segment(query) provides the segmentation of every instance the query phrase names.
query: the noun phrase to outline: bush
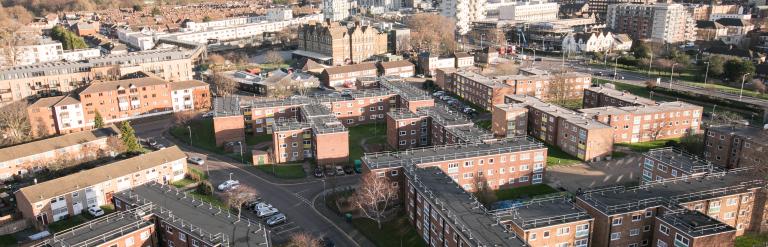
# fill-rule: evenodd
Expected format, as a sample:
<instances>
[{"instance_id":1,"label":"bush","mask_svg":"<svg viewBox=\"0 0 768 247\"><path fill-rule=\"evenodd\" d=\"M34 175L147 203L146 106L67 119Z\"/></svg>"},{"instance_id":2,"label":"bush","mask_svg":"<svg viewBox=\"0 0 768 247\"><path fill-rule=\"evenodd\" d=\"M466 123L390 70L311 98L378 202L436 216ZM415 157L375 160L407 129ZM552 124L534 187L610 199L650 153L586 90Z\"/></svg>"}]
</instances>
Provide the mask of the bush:
<instances>
[{"instance_id":1,"label":"bush","mask_svg":"<svg viewBox=\"0 0 768 247\"><path fill-rule=\"evenodd\" d=\"M213 193L213 186L208 181L204 181L198 185L196 189L196 191L198 194L205 195L212 195Z\"/></svg>"},{"instance_id":2,"label":"bush","mask_svg":"<svg viewBox=\"0 0 768 247\"><path fill-rule=\"evenodd\" d=\"M617 63L629 66L637 66L638 64L638 59L635 58L635 57L628 55L624 56L619 57Z\"/></svg>"},{"instance_id":3,"label":"bush","mask_svg":"<svg viewBox=\"0 0 768 247\"><path fill-rule=\"evenodd\" d=\"M204 172L197 169L196 168L188 167L187 177L188 177L194 181L197 182L203 181L207 179L207 175Z\"/></svg>"}]
</instances>

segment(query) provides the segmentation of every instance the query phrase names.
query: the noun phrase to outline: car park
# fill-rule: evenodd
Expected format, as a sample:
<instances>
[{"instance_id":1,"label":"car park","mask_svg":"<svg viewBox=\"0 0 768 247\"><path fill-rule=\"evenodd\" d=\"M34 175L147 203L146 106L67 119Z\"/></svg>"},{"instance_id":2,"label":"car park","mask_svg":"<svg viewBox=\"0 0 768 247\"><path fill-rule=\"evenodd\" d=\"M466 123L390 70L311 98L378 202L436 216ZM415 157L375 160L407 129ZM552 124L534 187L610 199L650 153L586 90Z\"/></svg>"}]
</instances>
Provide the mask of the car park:
<instances>
[{"instance_id":1,"label":"car park","mask_svg":"<svg viewBox=\"0 0 768 247\"><path fill-rule=\"evenodd\" d=\"M271 204L269 204L262 202L257 202L257 203L253 205L253 207L254 211L258 211L263 210L270 208L274 208L273 207Z\"/></svg>"},{"instance_id":2,"label":"car park","mask_svg":"<svg viewBox=\"0 0 768 247\"><path fill-rule=\"evenodd\" d=\"M199 165L204 165L204 159L199 157L190 157L187 159L189 163L191 163Z\"/></svg>"},{"instance_id":3,"label":"car park","mask_svg":"<svg viewBox=\"0 0 768 247\"><path fill-rule=\"evenodd\" d=\"M334 170L330 168L326 168L325 171L325 175L328 176L334 176L336 174Z\"/></svg>"},{"instance_id":4,"label":"car park","mask_svg":"<svg viewBox=\"0 0 768 247\"><path fill-rule=\"evenodd\" d=\"M354 172L353 168L350 166L347 166L343 167L344 172L347 174L353 174Z\"/></svg>"},{"instance_id":5,"label":"car park","mask_svg":"<svg viewBox=\"0 0 768 247\"><path fill-rule=\"evenodd\" d=\"M239 181L237 180L227 180L219 185L217 188L220 191L225 191L236 188L239 186Z\"/></svg>"},{"instance_id":6,"label":"car park","mask_svg":"<svg viewBox=\"0 0 768 247\"><path fill-rule=\"evenodd\" d=\"M320 178L324 176L323 170L319 167L314 169L314 175L316 178Z\"/></svg>"},{"instance_id":7,"label":"car park","mask_svg":"<svg viewBox=\"0 0 768 247\"><path fill-rule=\"evenodd\" d=\"M94 206L90 207L89 207L87 211L88 213L89 214L94 217L98 217L103 215L105 214L103 210L100 207Z\"/></svg>"},{"instance_id":8,"label":"car park","mask_svg":"<svg viewBox=\"0 0 768 247\"><path fill-rule=\"evenodd\" d=\"M274 226L280 224L285 223L287 219L286 215L282 213L277 213L279 214L274 215L266 220L266 224L269 226Z\"/></svg>"},{"instance_id":9,"label":"car park","mask_svg":"<svg viewBox=\"0 0 768 247\"><path fill-rule=\"evenodd\" d=\"M256 216L261 218L266 217L279 213L279 212L276 208L270 207L268 208L263 208L259 210L256 210Z\"/></svg>"},{"instance_id":10,"label":"car park","mask_svg":"<svg viewBox=\"0 0 768 247\"><path fill-rule=\"evenodd\" d=\"M210 118L214 116L214 111L210 111L205 113L201 116L204 118Z\"/></svg>"},{"instance_id":11,"label":"car park","mask_svg":"<svg viewBox=\"0 0 768 247\"><path fill-rule=\"evenodd\" d=\"M341 175L345 175L345 173L342 167L343 166L336 166L335 169L336 175L343 176Z\"/></svg>"}]
</instances>

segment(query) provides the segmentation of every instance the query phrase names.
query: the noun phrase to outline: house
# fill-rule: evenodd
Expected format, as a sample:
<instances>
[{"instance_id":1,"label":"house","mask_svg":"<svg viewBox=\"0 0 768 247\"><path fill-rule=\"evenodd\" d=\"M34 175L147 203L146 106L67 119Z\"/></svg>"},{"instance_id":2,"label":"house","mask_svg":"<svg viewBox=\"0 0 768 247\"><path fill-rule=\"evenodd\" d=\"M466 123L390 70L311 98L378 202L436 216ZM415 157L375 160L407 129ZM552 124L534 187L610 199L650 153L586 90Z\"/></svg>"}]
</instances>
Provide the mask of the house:
<instances>
[{"instance_id":1,"label":"house","mask_svg":"<svg viewBox=\"0 0 768 247\"><path fill-rule=\"evenodd\" d=\"M727 35L728 29L721 24L715 21L707 21L709 20L701 21L701 20L696 22L696 27L697 27L696 31L698 40L709 41L718 40L719 38Z\"/></svg>"},{"instance_id":2,"label":"house","mask_svg":"<svg viewBox=\"0 0 768 247\"><path fill-rule=\"evenodd\" d=\"M564 50L572 52L599 52L613 50L628 50L631 48L632 40L627 34L619 35L615 35L610 32L605 33L601 32L597 32L595 33L572 33L567 35L562 42L562 46Z\"/></svg>"},{"instance_id":3,"label":"house","mask_svg":"<svg viewBox=\"0 0 768 247\"><path fill-rule=\"evenodd\" d=\"M381 62L377 63L379 70L379 76L393 76L406 77L410 77L414 76L415 68L414 64L406 60L399 60L401 61Z\"/></svg>"},{"instance_id":4,"label":"house","mask_svg":"<svg viewBox=\"0 0 768 247\"><path fill-rule=\"evenodd\" d=\"M341 87L343 86L348 87L354 84L358 76L359 77L377 76L377 68L375 63L371 62L366 63L363 63L325 68L320 77L320 84L326 87Z\"/></svg>"}]
</instances>

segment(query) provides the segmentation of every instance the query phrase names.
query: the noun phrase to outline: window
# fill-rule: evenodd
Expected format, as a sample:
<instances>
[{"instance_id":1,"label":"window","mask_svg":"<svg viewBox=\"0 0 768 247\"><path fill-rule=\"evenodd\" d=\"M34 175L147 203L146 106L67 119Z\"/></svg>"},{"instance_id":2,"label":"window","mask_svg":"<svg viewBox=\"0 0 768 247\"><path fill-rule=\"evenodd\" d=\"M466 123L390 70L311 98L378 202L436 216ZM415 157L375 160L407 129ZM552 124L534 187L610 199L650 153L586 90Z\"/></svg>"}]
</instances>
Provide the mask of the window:
<instances>
[{"instance_id":1,"label":"window","mask_svg":"<svg viewBox=\"0 0 768 247\"><path fill-rule=\"evenodd\" d=\"M559 243L554 246L558 247L568 247L569 243L565 242L567 243Z\"/></svg>"},{"instance_id":2,"label":"window","mask_svg":"<svg viewBox=\"0 0 768 247\"><path fill-rule=\"evenodd\" d=\"M666 235L669 235L669 228L665 225L661 224L659 228L659 232L660 232Z\"/></svg>"},{"instance_id":3,"label":"window","mask_svg":"<svg viewBox=\"0 0 768 247\"><path fill-rule=\"evenodd\" d=\"M736 205L738 201L738 198L729 198L727 201L727 205L730 206Z\"/></svg>"},{"instance_id":4,"label":"window","mask_svg":"<svg viewBox=\"0 0 768 247\"><path fill-rule=\"evenodd\" d=\"M655 246L660 247L666 247L668 246L666 242L665 242L660 239L657 241L657 245Z\"/></svg>"},{"instance_id":5,"label":"window","mask_svg":"<svg viewBox=\"0 0 768 247\"><path fill-rule=\"evenodd\" d=\"M620 239L621 235L621 233L619 232L614 232L616 233L611 233L611 237L610 235L612 241L615 240L616 240Z\"/></svg>"},{"instance_id":6,"label":"window","mask_svg":"<svg viewBox=\"0 0 768 247\"><path fill-rule=\"evenodd\" d=\"M726 220L735 218L736 214L736 212L727 212L726 214L725 212L724 219L726 219Z\"/></svg>"},{"instance_id":7,"label":"window","mask_svg":"<svg viewBox=\"0 0 768 247\"><path fill-rule=\"evenodd\" d=\"M638 221L642 220L641 219L641 215L632 215L632 220L633 222Z\"/></svg>"},{"instance_id":8,"label":"window","mask_svg":"<svg viewBox=\"0 0 768 247\"><path fill-rule=\"evenodd\" d=\"M621 225L623 220L622 218L615 218L613 219L612 220L612 225L615 226Z\"/></svg>"},{"instance_id":9,"label":"window","mask_svg":"<svg viewBox=\"0 0 768 247\"><path fill-rule=\"evenodd\" d=\"M391 176L398 176L398 170L392 170L391 172Z\"/></svg>"},{"instance_id":10,"label":"window","mask_svg":"<svg viewBox=\"0 0 768 247\"><path fill-rule=\"evenodd\" d=\"M582 240L578 240L574 241L574 247L587 247L588 245L588 239L580 239Z\"/></svg>"},{"instance_id":11,"label":"window","mask_svg":"<svg viewBox=\"0 0 768 247\"><path fill-rule=\"evenodd\" d=\"M149 238L150 235L148 231L145 231L141 233L140 236L141 240L145 240Z\"/></svg>"},{"instance_id":12,"label":"window","mask_svg":"<svg viewBox=\"0 0 768 247\"><path fill-rule=\"evenodd\" d=\"M544 231L543 234L543 238L545 238L545 239L550 237L550 235L549 231Z\"/></svg>"},{"instance_id":13,"label":"window","mask_svg":"<svg viewBox=\"0 0 768 247\"><path fill-rule=\"evenodd\" d=\"M649 218L653 216L653 211L646 211L645 216L645 218Z\"/></svg>"},{"instance_id":14,"label":"window","mask_svg":"<svg viewBox=\"0 0 768 247\"><path fill-rule=\"evenodd\" d=\"M557 236L559 236L568 235L570 232L570 227L565 227L557 229Z\"/></svg>"},{"instance_id":15,"label":"window","mask_svg":"<svg viewBox=\"0 0 768 247\"><path fill-rule=\"evenodd\" d=\"M720 201L711 201L709 205L709 214L718 213L720 212Z\"/></svg>"},{"instance_id":16,"label":"window","mask_svg":"<svg viewBox=\"0 0 768 247\"><path fill-rule=\"evenodd\" d=\"M589 235L589 224L585 224L577 226L576 227L576 232L575 237L578 238L585 237Z\"/></svg>"},{"instance_id":17,"label":"window","mask_svg":"<svg viewBox=\"0 0 768 247\"><path fill-rule=\"evenodd\" d=\"M649 225L645 225L643 229L643 232L649 232L651 230L651 226Z\"/></svg>"},{"instance_id":18,"label":"window","mask_svg":"<svg viewBox=\"0 0 768 247\"><path fill-rule=\"evenodd\" d=\"M527 176L522 176L519 178L519 182L527 182L529 179L529 177Z\"/></svg>"},{"instance_id":19,"label":"window","mask_svg":"<svg viewBox=\"0 0 768 247\"><path fill-rule=\"evenodd\" d=\"M633 229L630 229L629 234L629 236L635 236L639 235L640 230L637 228Z\"/></svg>"},{"instance_id":20,"label":"window","mask_svg":"<svg viewBox=\"0 0 768 247\"><path fill-rule=\"evenodd\" d=\"M632 243L627 246L629 247L636 247L639 245L636 243Z\"/></svg>"},{"instance_id":21,"label":"window","mask_svg":"<svg viewBox=\"0 0 768 247\"><path fill-rule=\"evenodd\" d=\"M133 237L128 237L130 238L125 239L125 245L128 246L132 246L134 245L134 241Z\"/></svg>"},{"instance_id":22,"label":"window","mask_svg":"<svg viewBox=\"0 0 768 247\"><path fill-rule=\"evenodd\" d=\"M536 240L537 234L535 233L531 233L529 239L530 240Z\"/></svg>"}]
</instances>

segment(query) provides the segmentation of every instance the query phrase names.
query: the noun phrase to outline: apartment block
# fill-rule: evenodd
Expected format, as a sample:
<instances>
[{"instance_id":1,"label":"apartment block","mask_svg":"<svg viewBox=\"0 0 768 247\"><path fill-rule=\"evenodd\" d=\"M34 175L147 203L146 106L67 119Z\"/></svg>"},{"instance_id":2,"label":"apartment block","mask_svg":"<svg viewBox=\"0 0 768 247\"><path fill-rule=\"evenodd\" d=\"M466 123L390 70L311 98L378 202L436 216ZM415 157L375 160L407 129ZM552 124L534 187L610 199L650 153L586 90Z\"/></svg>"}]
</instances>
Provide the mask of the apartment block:
<instances>
[{"instance_id":1,"label":"apartment block","mask_svg":"<svg viewBox=\"0 0 768 247\"><path fill-rule=\"evenodd\" d=\"M445 57L438 56L428 52L423 52L418 55L418 64L420 68L420 73L426 76L435 76L438 69L443 69L470 68L474 65L474 58L466 53L454 53L453 55Z\"/></svg>"},{"instance_id":2,"label":"apartment block","mask_svg":"<svg viewBox=\"0 0 768 247\"><path fill-rule=\"evenodd\" d=\"M665 179L686 176L691 176L720 171L720 169L708 161L677 148L671 147L651 149L647 152L643 153L643 173L642 182L659 181Z\"/></svg>"},{"instance_id":3,"label":"apartment block","mask_svg":"<svg viewBox=\"0 0 768 247\"><path fill-rule=\"evenodd\" d=\"M486 19L486 0L449 0L440 2L439 7L440 11L440 15L450 18L456 21L457 32L462 35L467 34L471 29L471 23L481 20Z\"/></svg>"},{"instance_id":4,"label":"apartment block","mask_svg":"<svg viewBox=\"0 0 768 247\"><path fill-rule=\"evenodd\" d=\"M141 214L148 211L149 207L137 207L131 210L119 211L88 221L88 223L75 226L55 233L49 238L43 240L30 246L37 247L55 247L78 246L93 246L97 247L118 246L157 246L158 240L157 232L164 232L156 230L156 226L152 218Z\"/></svg>"},{"instance_id":5,"label":"apartment block","mask_svg":"<svg viewBox=\"0 0 768 247\"><path fill-rule=\"evenodd\" d=\"M441 76L437 78L436 85L442 85L441 89L455 94L471 103L481 107L488 111L492 110L493 105L504 103L504 95L529 95L544 99L555 97L570 98L574 99L582 97L582 89L588 87L591 83L591 76L583 73L572 72L563 74L519 75L491 77L487 77L471 71L459 70L452 73L449 80L447 76Z\"/></svg>"},{"instance_id":6,"label":"apartment block","mask_svg":"<svg viewBox=\"0 0 768 247\"><path fill-rule=\"evenodd\" d=\"M0 49L0 67L16 66L23 65L29 65L37 63L62 60L63 49L62 48L62 44L49 38L19 38L14 36L16 40L12 41L13 45L7 47L9 48Z\"/></svg>"},{"instance_id":7,"label":"apartment block","mask_svg":"<svg viewBox=\"0 0 768 247\"><path fill-rule=\"evenodd\" d=\"M236 97L219 97L214 99L214 103L213 110L214 114L213 121L213 127L216 145L221 146L229 142L245 142L245 126L244 116L241 112L240 105L240 99Z\"/></svg>"},{"instance_id":8,"label":"apartment block","mask_svg":"<svg viewBox=\"0 0 768 247\"><path fill-rule=\"evenodd\" d=\"M543 0L535 1L500 6L498 9L499 15L499 20L510 20L522 22L538 22L556 20L558 15L559 7L558 3L554 2L550 2Z\"/></svg>"},{"instance_id":9,"label":"apartment block","mask_svg":"<svg viewBox=\"0 0 768 247\"><path fill-rule=\"evenodd\" d=\"M327 107L317 104L307 104L300 107L300 118L276 122L272 127L273 131L273 144L272 142L273 160L277 163L293 162L309 158L314 158L319 165L330 165L347 163L349 156L349 135L348 130L335 116Z\"/></svg>"},{"instance_id":10,"label":"apartment block","mask_svg":"<svg viewBox=\"0 0 768 247\"><path fill-rule=\"evenodd\" d=\"M145 73L144 77L95 83L88 86L71 95L40 99L28 107L32 129L37 135L70 133L89 129L93 127L96 111L101 115L105 123L110 123L189 110L206 109L210 107L210 96L208 84L200 81L186 81L170 82Z\"/></svg>"},{"instance_id":11,"label":"apartment block","mask_svg":"<svg viewBox=\"0 0 768 247\"><path fill-rule=\"evenodd\" d=\"M617 90L608 86L596 86L594 87L585 87L583 95L583 108L590 108L610 106L620 107L629 106L654 105L658 102L649 99L631 94L625 91Z\"/></svg>"},{"instance_id":12,"label":"apartment block","mask_svg":"<svg viewBox=\"0 0 768 247\"><path fill-rule=\"evenodd\" d=\"M10 179L15 175L20 176L47 168L48 165L55 162L68 160L75 161L88 161L113 154L107 139L111 137L119 137L120 131L113 126L108 126L110 127L63 135L55 137L8 147L0 149L0 180Z\"/></svg>"},{"instance_id":13,"label":"apartment block","mask_svg":"<svg viewBox=\"0 0 768 247\"><path fill-rule=\"evenodd\" d=\"M505 209L492 210L488 212L497 219L500 223L505 225L531 247L558 246L564 246L585 247L590 246L589 241L592 230L592 217L583 209L573 203L570 196L560 195L532 199Z\"/></svg>"},{"instance_id":14,"label":"apartment block","mask_svg":"<svg viewBox=\"0 0 768 247\"><path fill-rule=\"evenodd\" d=\"M546 103L535 97L527 96L507 95L505 101L525 106L528 110L528 119L527 126L528 134L552 145L556 145L566 152L580 159L588 161L595 161L604 159L612 154L613 140L612 136L614 131L612 127L599 122L582 114L550 103Z\"/></svg>"},{"instance_id":15,"label":"apartment block","mask_svg":"<svg viewBox=\"0 0 768 247\"><path fill-rule=\"evenodd\" d=\"M115 194L149 182L156 182L166 184L178 180L183 179L186 168L186 156L177 146L164 149L119 161L69 175L22 188L15 193L18 208L24 218L34 221L37 226L44 226L71 216L80 214L89 207L110 204Z\"/></svg>"},{"instance_id":16,"label":"apartment block","mask_svg":"<svg viewBox=\"0 0 768 247\"><path fill-rule=\"evenodd\" d=\"M378 75L378 70L376 64L371 62L347 65L325 68L323 72L319 76L321 84L326 87L350 87L355 84L357 78L364 77L374 77Z\"/></svg>"},{"instance_id":17,"label":"apartment block","mask_svg":"<svg viewBox=\"0 0 768 247\"><path fill-rule=\"evenodd\" d=\"M729 247L735 245L736 229L733 227L711 218L702 212L682 209L684 210L670 211L658 218L654 228L654 236L651 242L654 246L670 246L711 247Z\"/></svg>"},{"instance_id":18,"label":"apartment block","mask_svg":"<svg viewBox=\"0 0 768 247\"><path fill-rule=\"evenodd\" d=\"M405 109L400 109L398 110L387 112L386 125L387 123L387 144L391 147L398 150L403 150L427 146L429 145L430 132L429 129L429 119L425 116L420 115Z\"/></svg>"},{"instance_id":19,"label":"apartment block","mask_svg":"<svg viewBox=\"0 0 768 247\"><path fill-rule=\"evenodd\" d=\"M88 85L95 80L111 80L141 71L154 74L162 79L170 81L182 81L193 80L194 74L192 70L201 59L202 55L205 51L205 47L196 47L192 49L179 48L155 50L122 54L114 54L72 62L50 62L16 66L0 69L0 105L24 99L62 95Z\"/></svg>"},{"instance_id":20,"label":"apartment block","mask_svg":"<svg viewBox=\"0 0 768 247\"><path fill-rule=\"evenodd\" d=\"M658 42L674 43L691 42L696 40L696 25L692 14L687 11L686 7L680 4L664 3L656 3L654 4L618 4L608 5L607 10L606 24L608 28L617 33L625 33L629 35L634 39L649 39Z\"/></svg>"},{"instance_id":21,"label":"apartment block","mask_svg":"<svg viewBox=\"0 0 768 247\"><path fill-rule=\"evenodd\" d=\"M386 76L396 76L405 78L407 77L411 77L415 75L415 65L407 60L401 60L399 61L381 62L377 64L379 71L379 75Z\"/></svg>"},{"instance_id":22,"label":"apartment block","mask_svg":"<svg viewBox=\"0 0 768 247\"><path fill-rule=\"evenodd\" d=\"M756 199L766 181L754 180L747 177L744 171L718 172L660 180L633 187L619 186L588 191L576 197L576 203L594 217L594 225L592 239L592 246L658 246L658 239L667 239L662 241L669 245L673 244L666 235L670 232L657 224L667 225L671 221L662 217L688 210L697 211L706 215L708 223L702 225L701 230L717 221L736 229L736 237L742 234L748 229L752 229L764 219L764 201ZM724 242L728 247L732 245L732 237L729 242ZM694 242L692 236L683 236ZM692 225L690 220L688 225Z\"/></svg>"},{"instance_id":23,"label":"apartment block","mask_svg":"<svg viewBox=\"0 0 768 247\"><path fill-rule=\"evenodd\" d=\"M721 125L722 126L713 126L706 128L704 136L704 144L705 146L704 157L716 165L722 168L730 169L742 167L765 167L766 158L765 153L768 149L768 129L745 126L741 126Z\"/></svg>"},{"instance_id":24,"label":"apartment block","mask_svg":"<svg viewBox=\"0 0 768 247\"><path fill-rule=\"evenodd\" d=\"M178 246L185 247L208 246L272 246L269 230L260 222L228 212L229 209L196 200L185 192L168 185L154 182L150 182L130 190L114 193L115 210L135 213L141 211L144 215L142 219L153 222L157 230L150 237L158 241L152 246Z\"/></svg>"},{"instance_id":25,"label":"apartment block","mask_svg":"<svg viewBox=\"0 0 768 247\"><path fill-rule=\"evenodd\" d=\"M415 226L417 234L430 246L445 246L449 247L470 246L494 246L517 247L528 246L518 235L508 229L489 214L482 204L476 200L472 194L462 189L448 176L437 167L428 167L422 168L410 167L405 169L404 179L406 184L404 188L404 206L409 222Z\"/></svg>"},{"instance_id":26,"label":"apartment block","mask_svg":"<svg viewBox=\"0 0 768 247\"><path fill-rule=\"evenodd\" d=\"M612 106L584 109L578 110L589 117L614 128L613 139L614 143L632 143L650 141L661 139L678 138L690 133L696 133L700 132L701 118L703 111L703 107L679 101L675 102L664 102L653 105L648 105L617 107Z\"/></svg>"},{"instance_id":27,"label":"apartment block","mask_svg":"<svg viewBox=\"0 0 768 247\"><path fill-rule=\"evenodd\" d=\"M588 0L586 2L588 6L588 13L594 13L596 18L604 22L605 22L607 16L608 10L609 5L629 3L640 4L649 4L654 3L657 1L645 0ZM578 1L569 1L569 3L578 3Z\"/></svg>"},{"instance_id":28,"label":"apartment block","mask_svg":"<svg viewBox=\"0 0 768 247\"><path fill-rule=\"evenodd\" d=\"M542 183L545 169L547 150L542 143L526 137L517 137L483 142L442 145L396 152L372 153L365 154L362 161L367 171L375 172L383 176L387 172L396 173L415 168L435 167L441 170L466 191L474 191L480 186L486 186L491 189L510 188ZM402 185L403 181L399 181Z\"/></svg>"},{"instance_id":29,"label":"apartment block","mask_svg":"<svg viewBox=\"0 0 768 247\"><path fill-rule=\"evenodd\" d=\"M353 63L360 63L367 60L375 55L387 53L387 34L379 31L372 27L358 23L350 27L342 25L338 22L329 20L324 22L303 24L298 28L298 41L299 45L298 50L293 55L310 58L320 63L331 65L343 65ZM335 0L332 2L346 2L346 0ZM348 8L343 11L349 11Z\"/></svg>"},{"instance_id":30,"label":"apartment block","mask_svg":"<svg viewBox=\"0 0 768 247\"><path fill-rule=\"evenodd\" d=\"M492 113L492 124L491 129L495 137L518 136L526 135L527 131L528 114L528 110L525 105L511 104L499 104L494 106Z\"/></svg>"},{"instance_id":31,"label":"apartment block","mask_svg":"<svg viewBox=\"0 0 768 247\"><path fill-rule=\"evenodd\" d=\"M463 143L475 143L494 139L493 135L486 130L476 127L472 121L461 113L455 112L447 106L443 104L421 107L414 111L410 111L405 109L401 109L387 113L387 141L393 149L400 150L404 150L412 148L436 145L445 145Z\"/></svg>"}]
</instances>

